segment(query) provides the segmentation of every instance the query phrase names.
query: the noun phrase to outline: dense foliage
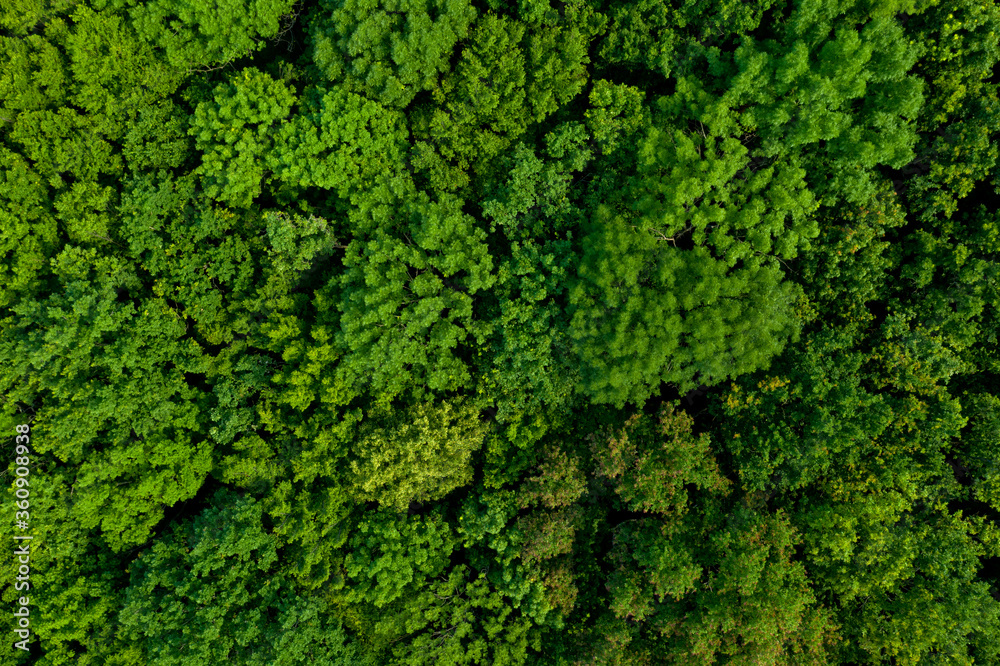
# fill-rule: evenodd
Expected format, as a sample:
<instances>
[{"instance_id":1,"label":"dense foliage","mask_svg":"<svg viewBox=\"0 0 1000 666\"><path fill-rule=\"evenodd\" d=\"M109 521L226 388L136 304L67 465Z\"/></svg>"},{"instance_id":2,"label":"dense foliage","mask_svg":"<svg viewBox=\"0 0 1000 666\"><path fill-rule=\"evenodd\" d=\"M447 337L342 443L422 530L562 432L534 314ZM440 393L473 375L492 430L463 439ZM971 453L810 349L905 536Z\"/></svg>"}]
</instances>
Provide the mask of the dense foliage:
<instances>
[{"instance_id":1,"label":"dense foliage","mask_svg":"<svg viewBox=\"0 0 1000 666\"><path fill-rule=\"evenodd\" d=\"M1000 4L984 0L16 0L0 6L0 423L13 498L15 425L30 424L30 529L0 519L0 537L31 534L31 639L2 663L138 666L231 664L401 665L1000 664L1000 77ZM8 609L23 595L9 574L0 589Z\"/></svg>"}]
</instances>

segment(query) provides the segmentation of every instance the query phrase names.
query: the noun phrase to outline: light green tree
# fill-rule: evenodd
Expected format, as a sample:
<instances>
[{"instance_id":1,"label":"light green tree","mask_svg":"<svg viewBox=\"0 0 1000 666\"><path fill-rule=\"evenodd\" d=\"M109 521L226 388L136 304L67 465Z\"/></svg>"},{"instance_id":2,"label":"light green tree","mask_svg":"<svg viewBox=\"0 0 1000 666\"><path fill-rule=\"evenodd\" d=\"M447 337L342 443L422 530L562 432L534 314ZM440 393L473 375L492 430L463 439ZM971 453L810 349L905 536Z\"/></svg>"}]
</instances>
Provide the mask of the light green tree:
<instances>
[{"instance_id":1,"label":"light green tree","mask_svg":"<svg viewBox=\"0 0 1000 666\"><path fill-rule=\"evenodd\" d=\"M358 498L377 502L388 509L403 511L413 502L429 502L440 498L472 481L471 457L483 444L486 429L480 421L478 411L469 403L444 402L434 405L425 403L416 405L380 423L374 422L361 428L351 462L351 483Z\"/></svg>"}]
</instances>

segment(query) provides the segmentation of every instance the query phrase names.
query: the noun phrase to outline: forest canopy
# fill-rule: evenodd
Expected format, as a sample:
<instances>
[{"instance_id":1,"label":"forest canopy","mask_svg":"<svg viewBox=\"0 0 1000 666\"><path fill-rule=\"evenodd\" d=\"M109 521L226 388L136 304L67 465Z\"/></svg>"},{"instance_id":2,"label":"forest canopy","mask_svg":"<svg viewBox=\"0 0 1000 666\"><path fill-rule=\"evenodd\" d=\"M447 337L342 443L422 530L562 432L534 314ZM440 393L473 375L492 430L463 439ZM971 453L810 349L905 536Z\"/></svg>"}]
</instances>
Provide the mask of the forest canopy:
<instances>
[{"instance_id":1,"label":"forest canopy","mask_svg":"<svg viewBox=\"0 0 1000 666\"><path fill-rule=\"evenodd\" d=\"M0 416L10 512L0 531L9 544L30 544L30 577L9 553L0 591L15 644L2 663L95 666L316 665L339 666L575 666L665 664L1000 664L1000 4L987 0L13 0L0 6ZM30 609L29 630L19 636L10 612Z\"/></svg>"}]
</instances>

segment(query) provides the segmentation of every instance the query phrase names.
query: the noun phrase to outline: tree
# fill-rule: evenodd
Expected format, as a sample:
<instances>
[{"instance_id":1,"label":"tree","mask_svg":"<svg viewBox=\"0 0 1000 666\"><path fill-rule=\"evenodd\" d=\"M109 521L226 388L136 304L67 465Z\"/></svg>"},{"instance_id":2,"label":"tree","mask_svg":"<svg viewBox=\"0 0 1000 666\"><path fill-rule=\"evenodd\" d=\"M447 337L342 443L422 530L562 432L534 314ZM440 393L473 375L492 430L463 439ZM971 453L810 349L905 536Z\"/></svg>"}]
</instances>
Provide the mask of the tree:
<instances>
[{"instance_id":1,"label":"tree","mask_svg":"<svg viewBox=\"0 0 1000 666\"><path fill-rule=\"evenodd\" d=\"M693 421L685 412L676 410L676 404L661 405L656 424L647 416L636 414L629 418L617 434L607 432L604 437L591 436L591 448L596 464L596 474L614 481L615 491L632 511L657 514L676 519L686 513L688 498L685 486L694 486L708 492L726 494L728 483L720 474L709 449L709 437L705 434L695 437L692 432Z\"/></svg>"},{"instance_id":2,"label":"tree","mask_svg":"<svg viewBox=\"0 0 1000 666\"><path fill-rule=\"evenodd\" d=\"M386 107L406 108L419 91L433 89L439 77L449 71L449 62L456 44L466 38L477 13L467 0L324 0L317 5L309 23L313 60L323 80L334 83L344 82L352 91L365 94Z\"/></svg>"},{"instance_id":3,"label":"tree","mask_svg":"<svg viewBox=\"0 0 1000 666\"><path fill-rule=\"evenodd\" d=\"M132 566L131 581L119 618L123 638L140 647L149 664L194 664L234 659L247 664L288 664L307 663L330 664L364 663L365 657L328 613L322 601L298 596L286 577L274 567L279 558L276 541L262 526L262 506L227 490L215 493L212 503L192 521L174 527L170 534L140 555Z\"/></svg>"},{"instance_id":4,"label":"tree","mask_svg":"<svg viewBox=\"0 0 1000 666\"><path fill-rule=\"evenodd\" d=\"M802 312L807 320L823 314L769 370L738 379L720 407L718 438L725 443L745 485L770 505L781 507L801 531L804 557L816 595L829 601L844 639L836 653L842 662L868 662L889 657L904 663L918 663L936 654L959 663L991 658L994 648L985 637L994 629L997 609L984 584L976 580L977 562L995 549L995 529L977 517L965 518L953 503L964 495L947 458L966 425L963 400L949 389L976 366L964 361L966 348L975 338L979 299L992 289L987 267L936 234L912 228L892 245L879 239L904 226L901 210L889 192L856 211L837 211L820 248L808 252L801 263L816 310ZM974 247L986 237L968 228L959 235ZM980 275L977 288L969 288L959 274ZM939 287L933 276L947 274L947 288ZM937 233L953 227L939 222ZM973 607L980 623L966 613Z\"/></svg>"},{"instance_id":5,"label":"tree","mask_svg":"<svg viewBox=\"0 0 1000 666\"><path fill-rule=\"evenodd\" d=\"M189 134L196 137L196 148L203 152L199 172L204 177L206 196L234 205L246 207L261 191L261 182L264 177L265 156L274 149L274 131L288 115L295 101L294 93L281 81L275 81L267 74L254 69L247 69L234 83L218 85L214 91L214 101L200 103L196 108Z\"/></svg>"},{"instance_id":6,"label":"tree","mask_svg":"<svg viewBox=\"0 0 1000 666\"><path fill-rule=\"evenodd\" d=\"M546 136L546 150L540 154L520 143L500 163L499 171L507 173L482 204L483 216L491 221L491 230L500 230L510 244L505 258L498 261L497 284L490 290L496 297L493 335L480 364L482 393L497 404L497 420L507 425L507 437L525 447L530 437L541 437L555 419L553 411L565 408L573 399L577 381L569 346L566 317L563 307L569 272L576 261L570 238L581 213L579 175L589 164L593 152L587 148L588 132L578 123L562 123Z\"/></svg>"},{"instance_id":7,"label":"tree","mask_svg":"<svg viewBox=\"0 0 1000 666\"><path fill-rule=\"evenodd\" d=\"M995 88L989 81L994 66L999 57L1000 13L995 5L987 3L957 2L946 5L932 5L906 23L905 29L913 43L922 45L925 50L914 69L926 82L927 100L918 120L921 132L915 159L905 170L912 177L907 180L908 195L915 200L917 213L928 223L941 213L950 217L957 209L958 201L970 193L976 182L983 180L992 172L997 159L996 150L990 137L997 125L997 115L1000 111Z\"/></svg>"},{"instance_id":8,"label":"tree","mask_svg":"<svg viewBox=\"0 0 1000 666\"><path fill-rule=\"evenodd\" d=\"M357 496L361 499L378 502L386 508L403 511L412 503L433 501L472 481L471 455L481 447L485 433L476 410L469 404L444 402L437 405L419 404L395 416L387 424L373 424L361 430L351 465L352 481Z\"/></svg>"},{"instance_id":9,"label":"tree","mask_svg":"<svg viewBox=\"0 0 1000 666\"><path fill-rule=\"evenodd\" d=\"M765 364L796 330L790 307L798 298L794 284L781 282L781 272L773 267L739 268L728 274L726 263L714 258L705 246L686 250L674 247L650 231L640 230L606 208L597 209L583 242L583 255L569 294L570 332L583 377L579 388L594 401L620 404L644 401L662 381L674 383L684 390L739 375Z\"/></svg>"},{"instance_id":10,"label":"tree","mask_svg":"<svg viewBox=\"0 0 1000 666\"><path fill-rule=\"evenodd\" d=\"M30 474L26 477L15 476L17 458L11 457L10 478L23 480L8 488L12 499L16 489L29 490L29 498L17 500L25 510L18 518L27 519L28 529L19 529L10 521L1 527L3 537L21 547L28 543L28 575L10 576L3 584L3 600L14 606L19 598L29 597L31 639L24 659L17 660L19 649L9 658L12 663L27 663L33 656L43 652L46 661L56 665L69 664L132 666L141 663L141 654L117 638L118 626L114 619L124 600L124 590L128 584L127 570L135 552L115 552L90 529L83 527L72 509L78 493L73 486L79 468L59 462L53 455L38 452L39 439L33 430L28 445ZM22 416L11 423L26 423L29 419ZM4 427L5 431L14 433L14 427ZM13 540L30 535L31 540Z\"/></svg>"},{"instance_id":11,"label":"tree","mask_svg":"<svg viewBox=\"0 0 1000 666\"><path fill-rule=\"evenodd\" d=\"M331 280L323 297L341 312L336 342L346 355L338 371L345 373L351 383L367 383L371 392L385 402L408 390L418 399L428 390L440 392L457 389L470 383L469 370L457 351L470 335L480 338L487 330L474 318L472 295L493 285L492 260L485 243L485 233L475 226L473 218L462 211L462 201L446 194L435 201L425 194L409 188L402 192L410 197L398 203L396 228L381 226L353 240L346 248L345 271Z\"/></svg>"},{"instance_id":12,"label":"tree","mask_svg":"<svg viewBox=\"0 0 1000 666\"><path fill-rule=\"evenodd\" d=\"M359 521L357 529L348 542L349 551L344 559L344 572L351 585L345 588L343 595L346 604L370 603L379 608L385 607L405 594L409 595L426 586L445 569L455 544L455 539L448 524L438 515L411 518L395 512L395 507L389 506L384 510L367 514Z\"/></svg>"},{"instance_id":13,"label":"tree","mask_svg":"<svg viewBox=\"0 0 1000 666\"><path fill-rule=\"evenodd\" d=\"M635 68L643 68L667 77L671 75L675 46L679 38L673 28L679 25L675 12L668 4L654 0L640 0L637 2L612 6L609 12L610 24L607 34L601 42L601 60L609 64Z\"/></svg>"},{"instance_id":14,"label":"tree","mask_svg":"<svg viewBox=\"0 0 1000 666\"><path fill-rule=\"evenodd\" d=\"M471 169L476 173L488 172L490 161L504 150L533 123L541 122L578 95L586 82L587 44L601 28L601 21L578 3L569 3L562 21L552 25L535 26L531 31L524 23L503 16L488 15L478 20L455 68L433 91L433 103L418 106L412 113L414 135L413 166L425 172L432 187L446 192L467 187Z\"/></svg>"},{"instance_id":15,"label":"tree","mask_svg":"<svg viewBox=\"0 0 1000 666\"><path fill-rule=\"evenodd\" d=\"M178 111L167 98L177 90L181 77L156 58L150 47L139 39L119 14L57 4L52 8L44 27L18 37L0 36L0 65L5 73L0 80L0 118L5 128L0 160L2 212L5 232L0 240L0 269L10 283L3 293L3 304L11 304L19 297L34 294L51 275L49 264L67 242L88 247L99 247L113 243L120 179L136 156L135 144L145 144L146 160L163 165L162 141L170 146L169 166L177 166L183 158L183 149L170 141L185 118L180 114L152 130L139 119ZM49 10L27 8L30 26Z\"/></svg>"},{"instance_id":16,"label":"tree","mask_svg":"<svg viewBox=\"0 0 1000 666\"><path fill-rule=\"evenodd\" d=\"M69 246L60 253L52 269L61 282L45 300L20 302L3 321L1 386L8 397L7 413L19 402L36 409L40 450L76 468L73 517L84 528L98 527L114 552L145 542L166 508L195 495L212 465L212 447L200 432L202 415L198 400L202 393L187 383L184 372L201 372L203 360L197 344L183 338L186 328L180 316L164 299L141 294L141 283L134 269L117 258L98 258L95 250ZM121 299L118 294L131 292L133 298ZM145 406L152 395L156 406Z\"/></svg>"},{"instance_id":17,"label":"tree","mask_svg":"<svg viewBox=\"0 0 1000 666\"><path fill-rule=\"evenodd\" d=\"M809 180L827 204L841 198L857 204L871 194L871 170L880 163L900 169L913 159L916 134L913 124L923 103L922 80L908 73L918 58L918 47L909 42L895 17L884 14L867 15L849 1L842 3L804 2L797 6L778 40L744 41L733 56L739 72L733 75L725 95L732 106L749 106L740 120L746 130L760 133L760 155L771 156L802 150L808 157L808 171L818 177ZM862 29L855 28L859 19L865 23Z\"/></svg>"},{"instance_id":18,"label":"tree","mask_svg":"<svg viewBox=\"0 0 1000 666\"><path fill-rule=\"evenodd\" d=\"M338 196L355 204L385 175L399 170L408 135L404 115L338 86L331 89L313 88L306 91L301 109L281 127L274 151L262 157L280 179L300 188L317 187L335 191Z\"/></svg>"},{"instance_id":19,"label":"tree","mask_svg":"<svg viewBox=\"0 0 1000 666\"><path fill-rule=\"evenodd\" d=\"M691 417L665 404L656 420L642 413L628 418L621 429L611 428L590 437L596 473L614 492L622 506L611 529L611 548L606 554L611 573L599 578L607 592L597 624L575 625L592 638L573 647L579 663L713 663L724 660L770 663L825 663L837 636L830 612L817 603L802 565L792 559L798 535L785 513L770 514L754 507L756 499L740 492L735 503L725 502L731 491L729 480L720 474L707 434L693 435Z\"/></svg>"},{"instance_id":20,"label":"tree","mask_svg":"<svg viewBox=\"0 0 1000 666\"><path fill-rule=\"evenodd\" d=\"M225 65L262 47L264 39L272 38L278 34L282 18L293 8L294 0L225 0L221 3L209 3L204 0L184 0L180 3L159 0L135 6L130 12L133 25L141 38L163 49L164 57L173 67L183 70L195 70L208 67Z\"/></svg>"}]
</instances>

